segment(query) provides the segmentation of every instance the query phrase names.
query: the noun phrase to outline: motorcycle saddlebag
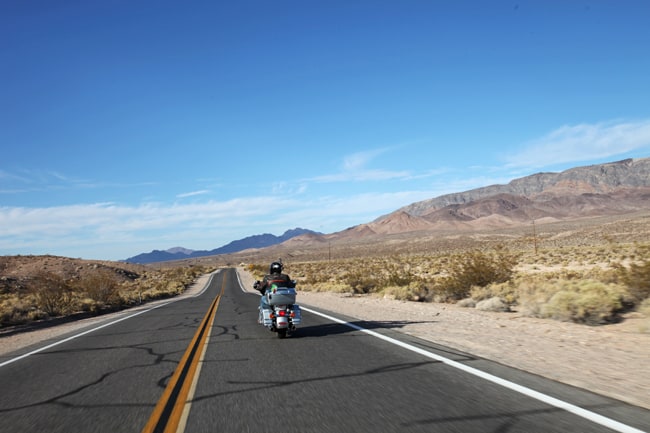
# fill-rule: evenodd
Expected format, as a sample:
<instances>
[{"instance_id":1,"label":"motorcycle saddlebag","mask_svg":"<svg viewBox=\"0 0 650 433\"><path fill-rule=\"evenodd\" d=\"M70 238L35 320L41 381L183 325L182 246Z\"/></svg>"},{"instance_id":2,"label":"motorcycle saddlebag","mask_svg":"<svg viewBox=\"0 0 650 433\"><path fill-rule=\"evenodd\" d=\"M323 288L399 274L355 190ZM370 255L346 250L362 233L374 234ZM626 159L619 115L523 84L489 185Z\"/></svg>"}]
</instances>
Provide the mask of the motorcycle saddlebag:
<instances>
[{"instance_id":1,"label":"motorcycle saddlebag","mask_svg":"<svg viewBox=\"0 0 650 433\"><path fill-rule=\"evenodd\" d=\"M274 290L267 291L266 295L267 299L267 303L270 305L287 305L294 304L296 299L296 290L293 288L278 288Z\"/></svg>"},{"instance_id":2,"label":"motorcycle saddlebag","mask_svg":"<svg viewBox=\"0 0 650 433\"><path fill-rule=\"evenodd\" d=\"M267 308L268 309L261 309L262 315L263 325L267 327L272 326L272 320L270 316L272 310Z\"/></svg>"},{"instance_id":3,"label":"motorcycle saddlebag","mask_svg":"<svg viewBox=\"0 0 650 433\"><path fill-rule=\"evenodd\" d=\"M292 305L291 308L294 314L294 316L292 319L292 323L295 325L299 325L301 322L301 310L299 306L297 305Z\"/></svg>"}]
</instances>

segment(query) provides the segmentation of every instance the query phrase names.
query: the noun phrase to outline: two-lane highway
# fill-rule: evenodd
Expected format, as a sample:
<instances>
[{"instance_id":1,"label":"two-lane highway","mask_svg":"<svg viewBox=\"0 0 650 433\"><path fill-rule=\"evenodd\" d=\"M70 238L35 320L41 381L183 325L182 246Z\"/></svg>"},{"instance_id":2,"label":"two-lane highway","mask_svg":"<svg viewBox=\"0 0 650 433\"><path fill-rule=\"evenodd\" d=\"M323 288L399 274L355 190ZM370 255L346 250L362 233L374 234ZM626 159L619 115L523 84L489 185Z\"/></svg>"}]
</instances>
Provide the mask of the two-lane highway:
<instances>
[{"instance_id":1,"label":"two-lane highway","mask_svg":"<svg viewBox=\"0 0 650 433\"><path fill-rule=\"evenodd\" d=\"M161 431L170 426L189 432L241 431L260 432L323 432L327 431L420 432L577 432L650 431L650 415L648 411L505 367L402 334L391 328L400 324L347 323L351 320L326 311L325 316L303 312L303 324L291 338L279 339L256 322L259 297L242 291L233 268L214 274L206 291L197 297L180 300L70 340L12 363L8 357L0 360L0 432L72 431L89 432ZM178 419L168 416L172 405L182 414ZM187 393L174 402L183 384ZM163 405L167 404L167 415L161 416Z\"/></svg>"}]
</instances>

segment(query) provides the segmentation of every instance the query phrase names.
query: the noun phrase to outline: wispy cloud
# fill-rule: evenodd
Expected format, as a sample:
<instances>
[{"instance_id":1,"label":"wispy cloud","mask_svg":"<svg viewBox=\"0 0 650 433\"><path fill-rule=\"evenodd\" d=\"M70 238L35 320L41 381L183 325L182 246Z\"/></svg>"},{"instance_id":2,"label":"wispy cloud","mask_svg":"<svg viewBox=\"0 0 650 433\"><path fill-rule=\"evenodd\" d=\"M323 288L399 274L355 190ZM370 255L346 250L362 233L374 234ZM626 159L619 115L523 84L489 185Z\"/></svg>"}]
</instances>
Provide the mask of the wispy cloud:
<instances>
[{"instance_id":1,"label":"wispy cloud","mask_svg":"<svg viewBox=\"0 0 650 433\"><path fill-rule=\"evenodd\" d=\"M122 183L111 181L109 182L78 178L56 171L51 170L29 169L23 169L16 172L9 172L4 170L0 170L0 178L3 182L0 186L0 194L17 194L29 192L44 192L56 190L89 190L105 188L116 188L127 189L136 187L157 185L157 182L146 181L131 183Z\"/></svg>"},{"instance_id":2,"label":"wispy cloud","mask_svg":"<svg viewBox=\"0 0 650 433\"><path fill-rule=\"evenodd\" d=\"M375 158L391 150L391 148L386 147L366 151L358 152L347 155L342 158L341 170L336 173L323 175L314 177L306 180L320 183L351 182L381 181L408 178L412 176L410 172L405 170L399 171L366 168Z\"/></svg>"},{"instance_id":3,"label":"wispy cloud","mask_svg":"<svg viewBox=\"0 0 650 433\"><path fill-rule=\"evenodd\" d=\"M186 241L204 242L211 237L215 243L219 236L227 235L230 230L249 231L250 224L260 218L272 204L268 197L247 198L219 202L212 201L196 204L174 205L151 203L129 206L106 203L31 208L23 207L0 207L0 254L45 253L74 245L78 246L75 250L88 251L87 257L101 257L117 259L125 257L110 257L109 246L122 239L126 248L140 248L141 243L148 238L154 239L193 229L195 237Z\"/></svg>"},{"instance_id":4,"label":"wispy cloud","mask_svg":"<svg viewBox=\"0 0 650 433\"><path fill-rule=\"evenodd\" d=\"M630 122L608 122L593 124L583 124L571 126L564 126L539 139L534 140L527 144L524 150L505 158L510 167L541 167L561 163L579 162L612 157L636 150L645 149L650 150L650 119L640 121Z\"/></svg>"},{"instance_id":5,"label":"wispy cloud","mask_svg":"<svg viewBox=\"0 0 650 433\"><path fill-rule=\"evenodd\" d=\"M303 182L299 182L295 183L283 181L273 183L271 192L273 195L284 196L290 195L288 196L298 195L304 193L308 188L307 184Z\"/></svg>"},{"instance_id":6,"label":"wispy cloud","mask_svg":"<svg viewBox=\"0 0 650 433\"><path fill-rule=\"evenodd\" d=\"M388 148L380 148L366 151L358 152L348 155L343 158L343 170L348 172L353 171L362 170L367 164L378 156L388 151Z\"/></svg>"},{"instance_id":7,"label":"wispy cloud","mask_svg":"<svg viewBox=\"0 0 650 433\"><path fill-rule=\"evenodd\" d=\"M28 178L24 176L20 176L14 173L11 173L4 170L0 170L0 179L2 179L8 181L12 181L24 183L28 182L29 180Z\"/></svg>"},{"instance_id":8,"label":"wispy cloud","mask_svg":"<svg viewBox=\"0 0 650 433\"><path fill-rule=\"evenodd\" d=\"M182 193L175 196L178 198L183 198L196 196L201 195L209 194L211 192L208 190L197 190L199 191L195 191L184 193Z\"/></svg>"}]
</instances>

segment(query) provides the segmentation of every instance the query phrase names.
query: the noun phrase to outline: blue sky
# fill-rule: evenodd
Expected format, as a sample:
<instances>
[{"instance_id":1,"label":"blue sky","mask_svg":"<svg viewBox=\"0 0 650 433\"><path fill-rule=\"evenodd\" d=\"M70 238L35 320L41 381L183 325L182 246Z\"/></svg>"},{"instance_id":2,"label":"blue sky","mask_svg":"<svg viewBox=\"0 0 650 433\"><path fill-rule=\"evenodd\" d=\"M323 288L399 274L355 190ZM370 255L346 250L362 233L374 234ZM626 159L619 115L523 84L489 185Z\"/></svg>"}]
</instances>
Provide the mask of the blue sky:
<instances>
[{"instance_id":1,"label":"blue sky","mask_svg":"<svg viewBox=\"0 0 650 433\"><path fill-rule=\"evenodd\" d=\"M493 184L536 173L650 155L650 7L646 1L279 1L39 1L3 0L0 11L0 254L51 254L92 259L121 259L152 250L181 246L192 249L212 249L246 236L301 227L329 233L371 220L416 201Z\"/></svg>"}]
</instances>

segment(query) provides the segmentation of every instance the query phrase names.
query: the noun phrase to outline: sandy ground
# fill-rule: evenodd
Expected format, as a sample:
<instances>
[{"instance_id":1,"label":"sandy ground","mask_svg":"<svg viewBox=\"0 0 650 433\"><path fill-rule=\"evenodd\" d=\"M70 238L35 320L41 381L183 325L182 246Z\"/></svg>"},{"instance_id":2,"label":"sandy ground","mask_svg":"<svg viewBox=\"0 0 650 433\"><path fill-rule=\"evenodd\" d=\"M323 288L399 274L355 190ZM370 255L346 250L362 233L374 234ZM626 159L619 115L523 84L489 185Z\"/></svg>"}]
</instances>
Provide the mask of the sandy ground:
<instances>
[{"instance_id":1,"label":"sandy ground","mask_svg":"<svg viewBox=\"0 0 650 433\"><path fill-rule=\"evenodd\" d=\"M650 409L650 333L640 332L647 323L647 319L632 316L620 324L596 327L524 317L516 313L496 313L463 308L447 304L403 302L368 296L354 296L330 293L316 293L298 290L298 303L368 321L399 322L398 331L533 373ZM103 316L34 331L0 336L0 357L10 352L108 319ZM181 297L192 296L205 286L209 276L202 276ZM245 288L252 291L253 277L239 268L240 279ZM122 316L153 305L149 304L111 315L111 317Z\"/></svg>"}]
</instances>

